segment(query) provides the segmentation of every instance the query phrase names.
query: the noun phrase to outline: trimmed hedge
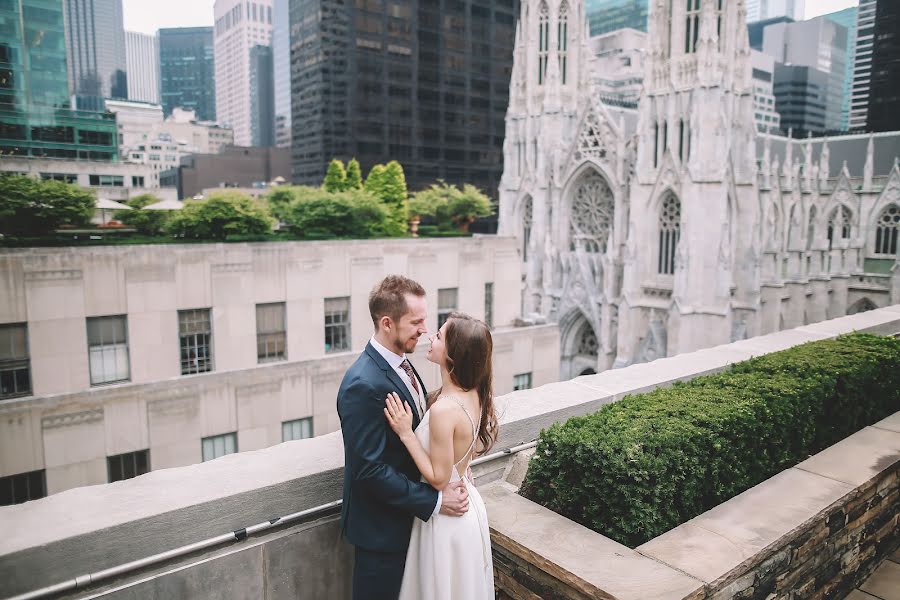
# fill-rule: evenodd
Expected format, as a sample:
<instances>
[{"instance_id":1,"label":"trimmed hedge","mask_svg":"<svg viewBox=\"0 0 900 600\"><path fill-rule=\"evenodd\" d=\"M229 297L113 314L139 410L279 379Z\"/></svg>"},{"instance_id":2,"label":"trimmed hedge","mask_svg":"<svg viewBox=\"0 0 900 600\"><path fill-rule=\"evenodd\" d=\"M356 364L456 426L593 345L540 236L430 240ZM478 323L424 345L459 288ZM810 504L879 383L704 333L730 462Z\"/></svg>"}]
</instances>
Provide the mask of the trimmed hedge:
<instances>
[{"instance_id":1,"label":"trimmed hedge","mask_svg":"<svg viewBox=\"0 0 900 600\"><path fill-rule=\"evenodd\" d=\"M832 340L814 342L736 364L728 371L623 399L587 416L571 418L542 432L520 494L623 544L635 547L681 524L900 409L900 339L856 333Z\"/></svg>"}]
</instances>

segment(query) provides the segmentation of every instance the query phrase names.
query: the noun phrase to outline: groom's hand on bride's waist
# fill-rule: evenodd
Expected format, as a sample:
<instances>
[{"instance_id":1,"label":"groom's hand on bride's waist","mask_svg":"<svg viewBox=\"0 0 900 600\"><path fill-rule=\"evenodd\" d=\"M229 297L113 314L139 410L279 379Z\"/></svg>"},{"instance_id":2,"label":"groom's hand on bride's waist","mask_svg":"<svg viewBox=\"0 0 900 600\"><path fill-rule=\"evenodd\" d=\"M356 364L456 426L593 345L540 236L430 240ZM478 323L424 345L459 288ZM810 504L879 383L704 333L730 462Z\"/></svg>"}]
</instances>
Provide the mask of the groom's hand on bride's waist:
<instances>
[{"instance_id":1,"label":"groom's hand on bride's waist","mask_svg":"<svg viewBox=\"0 0 900 600\"><path fill-rule=\"evenodd\" d=\"M440 513L449 516L462 516L467 512L469 503L468 492L463 481L450 482L442 491L442 501Z\"/></svg>"}]
</instances>

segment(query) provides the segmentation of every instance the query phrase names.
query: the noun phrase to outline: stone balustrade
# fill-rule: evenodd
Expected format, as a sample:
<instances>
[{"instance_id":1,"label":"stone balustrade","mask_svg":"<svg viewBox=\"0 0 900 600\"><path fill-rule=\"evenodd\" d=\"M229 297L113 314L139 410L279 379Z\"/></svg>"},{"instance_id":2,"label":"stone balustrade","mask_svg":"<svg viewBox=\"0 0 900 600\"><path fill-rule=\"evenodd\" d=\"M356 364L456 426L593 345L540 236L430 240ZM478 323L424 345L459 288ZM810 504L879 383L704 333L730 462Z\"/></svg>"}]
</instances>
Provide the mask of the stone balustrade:
<instances>
[{"instance_id":1,"label":"stone balustrade","mask_svg":"<svg viewBox=\"0 0 900 600\"><path fill-rule=\"evenodd\" d=\"M351 551L341 539L335 508L259 535L219 545L158 564L91 582L85 575L337 500L341 494L343 455L340 431L319 437L231 455L200 464L154 471L136 479L68 490L40 500L0 509L0 598L80 578L80 594L89 591L105 598L234 597L297 598L348 598ZM528 466L525 452L482 463L475 474L489 504L499 589L503 591L513 558L536 579L573 582L577 597L653 598L654 584L672 597L685 597L714 585L721 591L753 571L781 550L772 546L786 535L805 536L796 527L809 526L810 540L822 535L815 520L824 514L829 534L840 536L835 502L846 500L867 472L895 468L900 446L873 462L862 461L868 438L849 439L854 451L847 472L827 473L834 461L828 456L794 468L788 477L825 479L813 512L805 519L790 493L772 496L748 490L750 502L771 502L773 511L756 512L774 523L758 540L748 528L748 541L735 546L744 554L715 554L718 574L662 562L691 559L691 546L681 546L681 558L670 554L676 546L663 536L634 552L587 530L576 536L579 526L536 505L522 508L527 501L512 493ZM854 331L891 335L900 334L900 305L602 373L507 394L497 399L502 431L494 452L530 441L550 424L593 411L622 397L719 371L747 358ZM859 512L868 490L861 490L843 506L844 529L852 536L858 526L873 527L880 515ZM623 560L641 559L637 579L611 587L624 573ZM568 547L556 555L539 544L561 539ZM877 482L871 499L896 485L896 471L893 483ZM877 435L899 435L890 423L877 425ZM840 559L853 562L856 551L849 540ZM538 518L552 521L551 530L538 530ZM695 530L688 528L672 535L685 540ZM860 545L858 564L872 558ZM697 518L729 518L727 502L722 514ZM876 534L892 540L883 523ZM834 558L827 559L828 574L834 569ZM801 538L793 537L781 546L794 544ZM789 511L777 518L775 508Z\"/></svg>"}]
</instances>

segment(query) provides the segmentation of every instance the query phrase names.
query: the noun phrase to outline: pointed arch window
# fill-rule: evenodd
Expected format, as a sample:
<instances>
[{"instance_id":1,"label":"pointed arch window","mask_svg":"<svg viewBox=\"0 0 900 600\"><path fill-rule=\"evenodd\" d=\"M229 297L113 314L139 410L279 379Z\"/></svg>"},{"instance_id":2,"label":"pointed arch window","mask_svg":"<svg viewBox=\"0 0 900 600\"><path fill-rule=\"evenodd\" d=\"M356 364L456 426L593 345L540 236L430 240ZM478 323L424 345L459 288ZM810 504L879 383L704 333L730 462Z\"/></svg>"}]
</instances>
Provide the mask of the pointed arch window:
<instances>
[{"instance_id":1,"label":"pointed arch window","mask_svg":"<svg viewBox=\"0 0 900 600\"><path fill-rule=\"evenodd\" d=\"M841 205L839 209L837 208L833 211L828 223L827 235L830 249L832 248L835 237L839 232L841 239L849 239L851 235L852 213L848 207Z\"/></svg>"},{"instance_id":2,"label":"pointed arch window","mask_svg":"<svg viewBox=\"0 0 900 600\"><path fill-rule=\"evenodd\" d=\"M875 250L875 254L894 255L898 254L898 238L900 238L900 206L894 205L890 205L883 210L876 224Z\"/></svg>"},{"instance_id":3,"label":"pointed arch window","mask_svg":"<svg viewBox=\"0 0 900 600\"><path fill-rule=\"evenodd\" d=\"M568 3L564 0L561 5L559 10L558 25L558 46L557 50L559 65L560 76L562 85L566 85L567 77L567 58L568 36Z\"/></svg>"},{"instance_id":4,"label":"pointed arch window","mask_svg":"<svg viewBox=\"0 0 900 600\"><path fill-rule=\"evenodd\" d=\"M815 222L817 214L817 210L815 206L810 207L809 215L807 233L806 246L807 250L811 249L812 244L814 239L815 231Z\"/></svg>"},{"instance_id":5,"label":"pointed arch window","mask_svg":"<svg viewBox=\"0 0 900 600\"><path fill-rule=\"evenodd\" d=\"M680 201L670 192L662 203L659 224L658 273L668 275L674 274L675 268L675 256L680 236Z\"/></svg>"},{"instance_id":6,"label":"pointed arch window","mask_svg":"<svg viewBox=\"0 0 900 600\"><path fill-rule=\"evenodd\" d=\"M612 191L605 179L595 171L581 178L574 192L571 207L570 232L570 246L571 250L581 249L589 253L605 253L608 240L612 230L615 203Z\"/></svg>"},{"instance_id":7,"label":"pointed arch window","mask_svg":"<svg viewBox=\"0 0 900 600\"><path fill-rule=\"evenodd\" d=\"M542 2L540 7L539 16L539 35L538 58L538 66L539 70L538 77L538 81L539 85L543 85L546 75L549 52L549 10L546 2Z\"/></svg>"},{"instance_id":8,"label":"pointed arch window","mask_svg":"<svg viewBox=\"0 0 900 600\"><path fill-rule=\"evenodd\" d=\"M654 148L653 159L653 166L658 168L659 156L659 124L654 122L653 129Z\"/></svg>"},{"instance_id":9,"label":"pointed arch window","mask_svg":"<svg viewBox=\"0 0 900 600\"><path fill-rule=\"evenodd\" d=\"M717 7L716 11L717 21L717 42L719 51L721 52L723 48L722 31L723 9L723 0L717 0Z\"/></svg>"},{"instance_id":10,"label":"pointed arch window","mask_svg":"<svg viewBox=\"0 0 900 600\"><path fill-rule=\"evenodd\" d=\"M579 334L578 344L576 354L586 356L597 356L599 352L599 345L596 334L590 324L585 322Z\"/></svg>"},{"instance_id":11,"label":"pointed arch window","mask_svg":"<svg viewBox=\"0 0 900 600\"><path fill-rule=\"evenodd\" d=\"M696 52L697 40L698 40L700 23L700 0L687 0L685 38L685 53L688 54Z\"/></svg>"},{"instance_id":12,"label":"pointed arch window","mask_svg":"<svg viewBox=\"0 0 900 600\"><path fill-rule=\"evenodd\" d=\"M529 246L533 220L533 205L531 197L527 197L523 202L522 213L522 258L523 262L527 262L528 258L528 250Z\"/></svg>"}]
</instances>

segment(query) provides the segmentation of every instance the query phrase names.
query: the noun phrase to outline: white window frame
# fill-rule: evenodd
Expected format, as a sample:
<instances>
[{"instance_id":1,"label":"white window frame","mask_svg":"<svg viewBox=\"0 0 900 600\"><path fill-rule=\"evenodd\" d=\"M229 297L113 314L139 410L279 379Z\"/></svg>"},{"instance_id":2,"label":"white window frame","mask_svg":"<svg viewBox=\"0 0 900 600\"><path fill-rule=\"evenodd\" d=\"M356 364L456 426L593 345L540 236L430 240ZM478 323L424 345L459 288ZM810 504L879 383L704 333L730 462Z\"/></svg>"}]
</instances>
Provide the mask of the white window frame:
<instances>
[{"instance_id":1,"label":"white window frame","mask_svg":"<svg viewBox=\"0 0 900 600\"><path fill-rule=\"evenodd\" d=\"M216 459L226 455L238 452L237 437L236 431L219 435L206 437L201 440L201 450L203 462Z\"/></svg>"},{"instance_id":2,"label":"white window frame","mask_svg":"<svg viewBox=\"0 0 900 600\"><path fill-rule=\"evenodd\" d=\"M127 319L127 315L111 315L113 316L91 317L86 319L89 366L90 385L95 386L130 381L130 368ZM121 328L120 332L116 331L117 320Z\"/></svg>"}]
</instances>

